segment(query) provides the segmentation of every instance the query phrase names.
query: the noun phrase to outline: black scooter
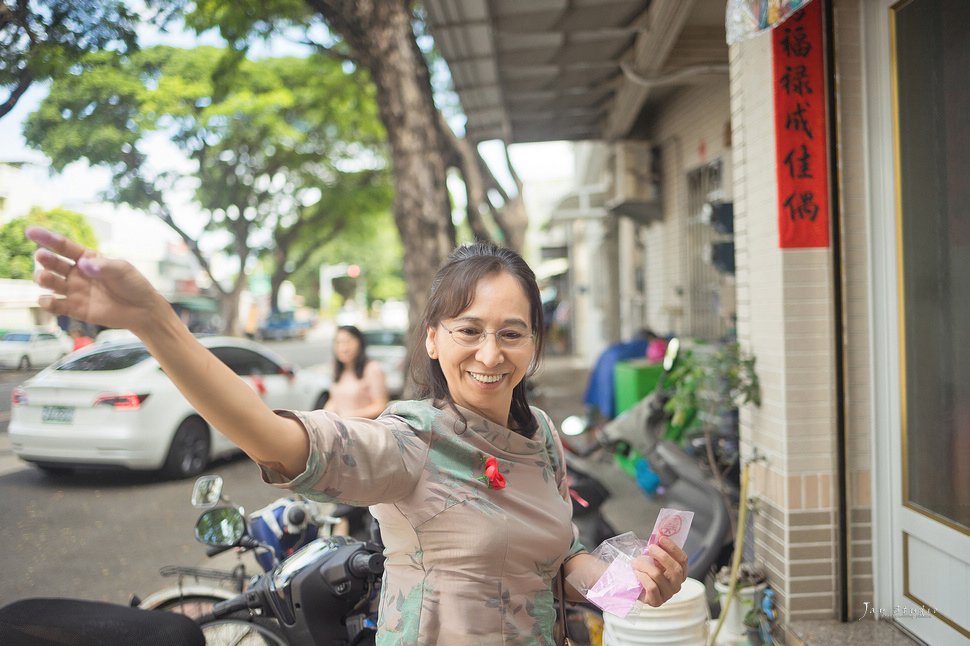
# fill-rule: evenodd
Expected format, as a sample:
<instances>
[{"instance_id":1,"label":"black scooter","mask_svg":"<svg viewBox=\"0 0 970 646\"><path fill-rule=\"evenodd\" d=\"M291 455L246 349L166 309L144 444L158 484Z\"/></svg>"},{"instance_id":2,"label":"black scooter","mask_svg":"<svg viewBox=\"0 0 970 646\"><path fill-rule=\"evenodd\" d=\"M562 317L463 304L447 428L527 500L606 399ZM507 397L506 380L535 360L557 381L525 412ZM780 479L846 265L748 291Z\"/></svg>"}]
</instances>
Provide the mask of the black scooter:
<instances>
[{"instance_id":1,"label":"black scooter","mask_svg":"<svg viewBox=\"0 0 970 646\"><path fill-rule=\"evenodd\" d=\"M378 531L374 541L363 542L341 536L312 541L270 571L255 578L243 593L214 605L209 613L193 620L180 614L127 607L113 604L69 599L28 599L0 608L0 643L9 646L27 646L129 644L199 646L228 646L255 638L272 646L345 646L374 644L379 593L384 561ZM215 548L241 547L251 549L265 547L246 533L246 520L237 508L227 506L206 510L200 517L195 529L198 539Z\"/></svg>"}]
</instances>

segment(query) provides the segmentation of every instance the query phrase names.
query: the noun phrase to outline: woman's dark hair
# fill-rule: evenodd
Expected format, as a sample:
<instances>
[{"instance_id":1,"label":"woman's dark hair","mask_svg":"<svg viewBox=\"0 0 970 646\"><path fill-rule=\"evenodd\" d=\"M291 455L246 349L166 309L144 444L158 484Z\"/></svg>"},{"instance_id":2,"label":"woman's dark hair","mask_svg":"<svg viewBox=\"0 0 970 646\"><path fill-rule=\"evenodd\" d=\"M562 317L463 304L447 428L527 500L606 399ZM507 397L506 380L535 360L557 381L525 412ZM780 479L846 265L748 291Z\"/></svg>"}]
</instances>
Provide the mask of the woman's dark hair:
<instances>
[{"instance_id":1,"label":"woman's dark hair","mask_svg":"<svg viewBox=\"0 0 970 646\"><path fill-rule=\"evenodd\" d=\"M538 427L527 400L527 380L538 368L542 354L544 329L542 301L534 273L524 260L515 252L488 242L479 242L461 246L454 250L435 276L426 310L419 326L415 328L411 359L412 375L420 398L427 398L446 403L454 409L455 405L439 362L429 357L422 341L427 329L436 327L442 320L456 316L471 305L479 281L484 277L504 272L518 281L529 301L531 330L535 335L533 361L525 378L516 385L513 391L510 415L510 426L525 437L532 437Z\"/></svg>"},{"instance_id":2,"label":"woman's dark hair","mask_svg":"<svg viewBox=\"0 0 970 646\"><path fill-rule=\"evenodd\" d=\"M365 364L367 363L366 348L366 341L364 336L358 328L352 325L345 325L337 328L337 332L344 331L354 337L359 342L359 350L354 362L354 372L358 379L363 377ZM345 368L343 363L335 358L334 364L334 382L336 383L340 378Z\"/></svg>"}]
</instances>

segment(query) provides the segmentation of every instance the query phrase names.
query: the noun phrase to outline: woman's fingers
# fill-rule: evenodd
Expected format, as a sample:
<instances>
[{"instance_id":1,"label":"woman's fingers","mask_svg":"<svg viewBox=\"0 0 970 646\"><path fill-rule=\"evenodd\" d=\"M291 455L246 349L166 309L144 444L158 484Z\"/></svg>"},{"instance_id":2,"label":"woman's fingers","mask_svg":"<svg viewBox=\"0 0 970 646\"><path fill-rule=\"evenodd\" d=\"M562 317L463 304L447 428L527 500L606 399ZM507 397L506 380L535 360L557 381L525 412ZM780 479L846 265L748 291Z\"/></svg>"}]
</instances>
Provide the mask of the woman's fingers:
<instances>
[{"instance_id":1,"label":"woman's fingers","mask_svg":"<svg viewBox=\"0 0 970 646\"><path fill-rule=\"evenodd\" d=\"M665 578L678 587L686 578L686 574L687 556L685 552L666 537L661 540L659 544L649 546L648 552L661 567L664 571Z\"/></svg>"},{"instance_id":2,"label":"woman's fingers","mask_svg":"<svg viewBox=\"0 0 970 646\"><path fill-rule=\"evenodd\" d=\"M670 582L666 580L661 570L648 559L640 557L633 562L634 571L643 588L641 599L650 606L657 607L661 605L674 594Z\"/></svg>"},{"instance_id":3,"label":"woman's fingers","mask_svg":"<svg viewBox=\"0 0 970 646\"><path fill-rule=\"evenodd\" d=\"M64 296L67 292L67 281L64 276L48 270L44 270L36 273L34 279L37 284L58 294Z\"/></svg>"},{"instance_id":4,"label":"woman's fingers","mask_svg":"<svg viewBox=\"0 0 970 646\"><path fill-rule=\"evenodd\" d=\"M31 226L26 229L25 233L26 237L39 245L48 249L72 261L76 261L81 258L87 249L83 246L73 241L68 239L62 235L44 228Z\"/></svg>"},{"instance_id":5,"label":"woman's fingers","mask_svg":"<svg viewBox=\"0 0 970 646\"><path fill-rule=\"evenodd\" d=\"M40 248L35 252L34 257L39 264L47 270L65 278L76 265L62 256L56 254L45 248Z\"/></svg>"},{"instance_id":6,"label":"woman's fingers","mask_svg":"<svg viewBox=\"0 0 970 646\"><path fill-rule=\"evenodd\" d=\"M648 547L648 552L651 558L640 557L634 560L634 570L644 589L642 600L649 605L656 607L662 605L680 590L683 582L686 578L687 556L678 546L665 537L659 544L655 544Z\"/></svg>"},{"instance_id":7,"label":"woman's fingers","mask_svg":"<svg viewBox=\"0 0 970 646\"><path fill-rule=\"evenodd\" d=\"M39 297L38 302L41 308L55 315L65 315L68 313L66 299L56 297L49 295L43 295Z\"/></svg>"}]
</instances>

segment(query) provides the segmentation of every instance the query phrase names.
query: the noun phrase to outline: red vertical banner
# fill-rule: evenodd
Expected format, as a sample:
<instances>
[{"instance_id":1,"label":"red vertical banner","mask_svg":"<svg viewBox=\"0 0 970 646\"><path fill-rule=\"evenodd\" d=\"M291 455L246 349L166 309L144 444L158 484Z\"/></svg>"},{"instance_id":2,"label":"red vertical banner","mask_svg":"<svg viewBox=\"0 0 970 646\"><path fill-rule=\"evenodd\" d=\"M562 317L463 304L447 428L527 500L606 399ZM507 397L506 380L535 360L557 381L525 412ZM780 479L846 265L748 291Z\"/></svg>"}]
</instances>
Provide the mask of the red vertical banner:
<instances>
[{"instance_id":1,"label":"red vertical banner","mask_svg":"<svg viewBox=\"0 0 970 646\"><path fill-rule=\"evenodd\" d=\"M829 247L829 200L824 55L821 7L822 0L813 0L772 31L772 43L778 199L779 247L784 248Z\"/></svg>"}]
</instances>

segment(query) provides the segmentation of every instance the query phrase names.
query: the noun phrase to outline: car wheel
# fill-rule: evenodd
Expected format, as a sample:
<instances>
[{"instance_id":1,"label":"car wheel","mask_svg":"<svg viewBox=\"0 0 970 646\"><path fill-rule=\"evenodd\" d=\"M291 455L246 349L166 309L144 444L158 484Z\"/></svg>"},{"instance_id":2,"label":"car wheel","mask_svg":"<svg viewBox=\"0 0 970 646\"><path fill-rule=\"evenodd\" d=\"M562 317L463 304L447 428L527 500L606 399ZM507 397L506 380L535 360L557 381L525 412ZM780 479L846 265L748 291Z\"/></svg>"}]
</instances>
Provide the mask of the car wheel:
<instances>
[{"instance_id":1,"label":"car wheel","mask_svg":"<svg viewBox=\"0 0 970 646\"><path fill-rule=\"evenodd\" d=\"M322 410L328 401L330 397L329 392L324 392L319 396L314 405L314 410Z\"/></svg>"},{"instance_id":2,"label":"car wheel","mask_svg":"<svg viewBox=\"0 0 970 646\"><path fill-rule=\"evenodd\" d=\"M31 364L30 360L28 356L24 355L21 358L18 364L18 369L23 370L28 370L31 368Z\"/></svg>"},{"instance_id":3,"label":"car wheel","mask_svg":"<svg viewBox=\"0 0 970 646\"><path fill-rule=\"evenodd\" d=\"M209 462L210 444L210 437L208 428L205 422L199 418L194 417L184 420L177 430L173 439L164 465L162 469L163 475L173 479L183 479L197 475L202 472Z\"/></svg>"}]
</instances>

